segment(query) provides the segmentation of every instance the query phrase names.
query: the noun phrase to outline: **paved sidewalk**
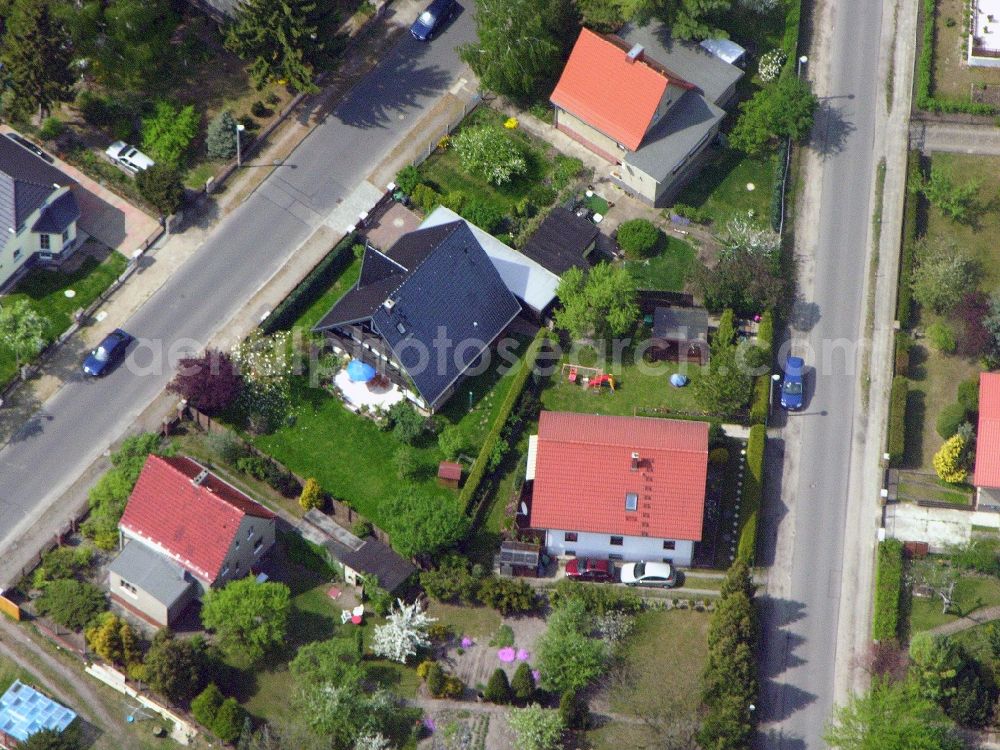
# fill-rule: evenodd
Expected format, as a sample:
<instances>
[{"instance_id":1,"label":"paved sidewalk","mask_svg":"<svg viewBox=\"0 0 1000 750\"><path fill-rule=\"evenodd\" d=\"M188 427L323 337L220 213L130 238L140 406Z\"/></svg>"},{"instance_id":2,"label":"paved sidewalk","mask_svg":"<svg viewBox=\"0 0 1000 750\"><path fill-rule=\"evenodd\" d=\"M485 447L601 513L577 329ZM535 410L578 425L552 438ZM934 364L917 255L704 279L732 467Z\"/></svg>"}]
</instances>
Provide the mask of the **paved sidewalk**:
<instances>
[{"instance_id":1,"label":"paved sidewalk","mask_svg":"<svg viewBox=\"0 0 1000 750\"><path fill-rule=\"evenodd\" d=\"M994 125L970 125L915 121L910 124L909 135L910 146L926 154L938 151L973 154L1000 155L1000 130Z\"/></svg>"}]
</instances>

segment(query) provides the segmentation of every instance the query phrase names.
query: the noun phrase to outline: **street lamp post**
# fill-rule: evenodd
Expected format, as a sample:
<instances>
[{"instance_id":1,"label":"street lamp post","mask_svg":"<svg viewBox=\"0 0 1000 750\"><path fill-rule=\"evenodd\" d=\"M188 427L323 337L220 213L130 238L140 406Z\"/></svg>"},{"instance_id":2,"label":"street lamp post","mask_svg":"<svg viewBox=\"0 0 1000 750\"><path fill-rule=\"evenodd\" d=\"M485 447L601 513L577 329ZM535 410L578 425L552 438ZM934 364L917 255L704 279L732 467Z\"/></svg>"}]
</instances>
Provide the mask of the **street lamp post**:
<instances>
[{"instance_id":1,"label":"street lamp post","mask_svg":"<svg viewBox=\"0 0 1000 750\"><path fill-rule=\"evenodd\" d=\"M241 132L245 131L245 126L241 123L236 123L235 130L236 128L236 139L237 161L237 166L241 168Z\"/></svg>"},{"instance_id":2,"label":"street lamp post","mask_svg":"<svg viewBox=\"0 0 1000 750\"><path fill-rule=\"evenodd\" d=\"M801 70L802 66L808 62L808 57L805 55L803 55L798 58L797 77L801 77Z\"/></svg>"}]
</instances>

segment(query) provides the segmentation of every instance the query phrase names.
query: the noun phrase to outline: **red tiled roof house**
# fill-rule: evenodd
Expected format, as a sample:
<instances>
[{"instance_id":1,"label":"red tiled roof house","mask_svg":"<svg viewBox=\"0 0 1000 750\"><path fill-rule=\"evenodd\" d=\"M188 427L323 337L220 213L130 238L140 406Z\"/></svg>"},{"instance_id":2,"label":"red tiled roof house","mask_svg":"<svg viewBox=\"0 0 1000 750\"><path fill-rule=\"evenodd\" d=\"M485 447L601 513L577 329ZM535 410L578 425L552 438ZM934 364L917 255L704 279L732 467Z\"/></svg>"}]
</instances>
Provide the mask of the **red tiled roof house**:
<instances>
[{"instance_id":1,"label":"red tiled roof house","mask_svg":"<svg viewBox=\"0 0 1000 750\"><path fill-rule=\"evenodd\" d=\"M742 71L698 46L672 40L661 25L655 24L642 28L626 27L621 36L605 35L583 28L550 99L555 108L554 126L612 164L609 175L628 192L653 205L664 205L697 169L697 157L715 136Z\"/></svg>"},{"instance_id":2,"label":"red tiled roof house","mask_svg":"<svg viewBox=\"0 0 1000 750\"><path fill-rule=\"evenodd\" d=\"M668 560L679 566L691 565L694 545L702 536L708 457L708 423L639 417L602 416L546 411L540 415L538 435L530 438L526 480L532 481L530 527L545 531L545 546L550 555L606 558L616 560Z\"/></svg>"},{"instance_id":3,"label":"red tiled roof house","mask_svg":"<svg viewBox=\"0 0 1000 750\"><path fill-rule=\"evenodd\" d=\"M973 483L977 488L977 507L988 509L1000 509L1000 372L982 372L980 378L978 429L976 435L976 457Z\"/></svg>"},{"instance_id":4,"label":"red tiled roof house","mask_svg":"<svg viewBox=\"0 0 1000 750\"><path fill-rule=\"evenodd\" d=\"M113 601L129 611L158 626L166 626L175 620L191 602L209 589L250 574L275 542L275 514L208 471L198 463L188 457L162 457L151 455L146 462L119 523L122 550L110 566L109 585Z\"/></svg>"}]
</instances>

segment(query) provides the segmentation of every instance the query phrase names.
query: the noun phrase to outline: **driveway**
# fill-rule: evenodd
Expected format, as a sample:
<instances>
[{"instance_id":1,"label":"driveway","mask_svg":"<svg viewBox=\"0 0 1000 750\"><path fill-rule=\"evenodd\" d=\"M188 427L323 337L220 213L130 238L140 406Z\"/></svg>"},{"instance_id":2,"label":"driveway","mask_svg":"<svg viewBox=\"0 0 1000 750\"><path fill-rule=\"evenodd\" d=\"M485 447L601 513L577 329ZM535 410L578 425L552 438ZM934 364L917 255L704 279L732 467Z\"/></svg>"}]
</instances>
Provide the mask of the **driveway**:
<instances>
[{"instance_id":1,"label":"driveway","mask_svg":"<svg viewBox=\"0 0 1000 750\"><path fill-rule=\"evenodd\" d=\"M56 507L62 495L79 475L130 427L170 380L177 358L201 349L278 270L295 261L295 250L320 227L389 150L393 148L448 89L464 69L454 48L475 38L471 1L433 43L421 44L407 35L387 54L383 62L356 87L246 201L220 222L204 243L123 326L140 338L123 365L102 380L85 380L78 375L68 375L66 384L21 429L0 452L0 587L11 583L33 552L17 544L19 539L44 514L69 513Z\"/></svg>"},{"instance_id":2,"label":"driveway","mask_svg":"<svg viewBox=\"0 0 1000 750\"><path fill-rule=\"evenodd\" d=\"M54 165L78 183L79 187L75 192L81 211L78 228L108 247L118 251L127 257L142 246L144 241L158 228L158 221L88 176L75 167L61 160L50 150L45 151L54 157ZM0 125L0 132L17 132L6 125Z\"/></svg>"}]
</instances>

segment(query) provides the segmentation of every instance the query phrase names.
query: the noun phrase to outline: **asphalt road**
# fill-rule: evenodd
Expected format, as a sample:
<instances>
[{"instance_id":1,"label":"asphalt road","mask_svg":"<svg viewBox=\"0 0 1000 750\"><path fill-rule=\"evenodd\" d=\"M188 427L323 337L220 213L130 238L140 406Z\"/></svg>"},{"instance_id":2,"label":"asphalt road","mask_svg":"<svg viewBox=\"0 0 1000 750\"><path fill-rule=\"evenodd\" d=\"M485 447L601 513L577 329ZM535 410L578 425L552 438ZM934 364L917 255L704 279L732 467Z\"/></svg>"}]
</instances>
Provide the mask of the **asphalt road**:
<instances>
[{"instance_id":1,"label":"asphalt road","mask_svg":"<svg viewBox=\"0 0 1000 750\"><path fill-rule=\"evenodd\" d=\"M121 435L170 380L175 360L186 351L198 351L326 218L327 214L365 177L418 119L450 87L462 66L454 48L475 38L470 1L466 7L430 45L418 42L407 34L388 55L309 136L260 188L221 222L207 241L124 326L141 340L123 365L103 380L94 381L76 377L53 396L0 453L0 557L12 548L20 534L53 505L84 469Z\"/></svg>"},{"instance_id":2,"label":"asphalt road","mask_svg":"<svg viewBox=\"0 0 1000 750\"><path fill-rule=\"evenodd\" d=\"M833 706L837 640L848 493L853 468L851 461L855 411L860 396L857 348L863 325L863 289L868 268L866 248L871 219L870 200L875 168L873 150L882 3L848 0L837 4L829 47L828 97L824 97L810 143L823 157L817 245L815 249L812 298L797 306L793 352L803 352L814 369L807 378L807 402L803 413L787 417L799 423L785 430L791 441L798 435L798 472L785 480L784 496L794 498L795 508L785 522L793 524L792 559L778 562L791 573L787 600L765 600L763 617L765 648L761 720L774 723L763 745L769 748L800 750L824 747L821 736Z\"/></svg>"}]
</instances>

